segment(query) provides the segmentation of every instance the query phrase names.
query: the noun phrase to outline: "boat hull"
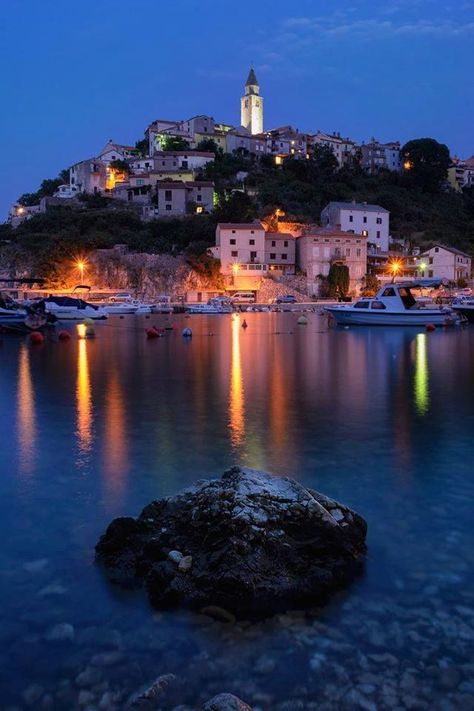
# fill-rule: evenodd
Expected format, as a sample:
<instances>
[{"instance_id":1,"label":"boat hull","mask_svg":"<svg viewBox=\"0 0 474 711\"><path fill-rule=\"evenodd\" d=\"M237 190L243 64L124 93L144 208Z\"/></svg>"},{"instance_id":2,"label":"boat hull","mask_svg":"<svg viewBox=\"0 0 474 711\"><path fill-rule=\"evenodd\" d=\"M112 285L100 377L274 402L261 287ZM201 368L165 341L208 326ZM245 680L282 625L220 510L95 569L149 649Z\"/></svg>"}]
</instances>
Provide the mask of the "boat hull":
<instances>
[{"instance_id":1,"label":"boat hull","mask_svg":"<svg viewBox=\"0 0 474 711\"><path fill-rule=\"evenodd\" d=\"M53 315L60 321L82 321L85 319L102 320L108 318L108 314L101 308L97 309L89 308L82 309L63 307L55 307L51 305L47 305L46 310L48 313Z\"/></svg>"},{"instance_id":2,"label":"boat hull","mask_svg":"<svg viewBox=\"0 0 474 711\"><path fill-rule=\"evenodd\" d=\"M452 308L454 312L460 315L465 316L470 323L474 323L474 306L457 306L453 305Z\"/></svg>"},{"instance_id":3,"label":"boat hull","mask_svg":"<svg viewBox=\"0 0 474 711\"><path fill-rule=\"evenodd\" d=\"M430 324L437 326L445 325L447 321L452 320L454 315L445 311L435 310L418 310L402 312L380 312L360 310L346 309L335 307L325 307L325 311L332 315L338 325L353 325L398 326L426 326Z\"/></svg>"}]
</instances>

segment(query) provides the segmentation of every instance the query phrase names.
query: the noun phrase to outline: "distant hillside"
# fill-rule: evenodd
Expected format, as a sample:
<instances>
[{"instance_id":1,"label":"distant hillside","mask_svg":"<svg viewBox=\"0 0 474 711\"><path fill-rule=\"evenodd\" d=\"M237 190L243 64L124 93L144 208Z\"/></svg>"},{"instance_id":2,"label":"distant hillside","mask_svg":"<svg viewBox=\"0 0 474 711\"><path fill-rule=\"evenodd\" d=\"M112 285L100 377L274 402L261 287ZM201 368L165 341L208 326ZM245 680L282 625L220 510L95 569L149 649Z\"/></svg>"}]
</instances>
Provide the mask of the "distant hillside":
<instances>
[{"instance_id":1,"label":"distant hillside","mask_svg":"<svg viewBox=\"0 0 474 711\"><path fill-rule=\"evenodd\" d=\"M202 255L214 242L216 224L220 221L234 221L243 222L270 214L278 207L286 213L286 218L309 222L318 222L321 210L329 201L340 200L376 203L391 211L391 234L409 245L425 247L439 241L474 254L474 188L467 188L461 193L449 191L444 187L428 189L408 173L400 174L387 171L370 176L355 165L350 168L337 169L333 155L322 149L309 161L287 158L281 166L276 166L272 158L264 157L257 161L239 156L218 154L215 161L206 166L201 177L215 181L219 204L212 215L186 217L179 219L161 219L143 224L134 211L118 201L94 196L85 197L80 208L55 207L26 221L15 230L8 225L0 226L0 268L14 269L16 265L26 264L40 276L52 277L63 262L97 248L107 248L119 243L126 244L132 252Z\"/></svg>"}]
</instances>

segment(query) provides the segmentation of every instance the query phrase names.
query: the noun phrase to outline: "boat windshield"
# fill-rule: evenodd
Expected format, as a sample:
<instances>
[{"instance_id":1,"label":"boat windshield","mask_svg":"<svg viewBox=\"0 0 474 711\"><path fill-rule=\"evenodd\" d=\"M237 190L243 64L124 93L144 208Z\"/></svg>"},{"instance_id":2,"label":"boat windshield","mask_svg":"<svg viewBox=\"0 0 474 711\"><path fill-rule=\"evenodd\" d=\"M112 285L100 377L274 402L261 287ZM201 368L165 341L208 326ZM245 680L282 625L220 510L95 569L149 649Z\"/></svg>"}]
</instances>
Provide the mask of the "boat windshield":
<instances>
[{"instance_id":1,"label":"boat windshield","mask_svg":"<svg viewBox=\"0 0 474 711\"><path fill-rule=\"evenodd\" d=\"M416 301L415 297L414 297L409 288L400 287L398 291L401 299L404 305L405 309L411 309L415 305Z\"/></svg>"},{"instance_id":2,"label":"boat windshield","mask_svg":"<svg viewBox=\"0 0 474 711\"><path fill-rule=\"evenodd\" d=\"M369 301L360 301L356 303L355 302L354 308L361 308L368 309L369 307Z\"/></svg>"}]
</instances>

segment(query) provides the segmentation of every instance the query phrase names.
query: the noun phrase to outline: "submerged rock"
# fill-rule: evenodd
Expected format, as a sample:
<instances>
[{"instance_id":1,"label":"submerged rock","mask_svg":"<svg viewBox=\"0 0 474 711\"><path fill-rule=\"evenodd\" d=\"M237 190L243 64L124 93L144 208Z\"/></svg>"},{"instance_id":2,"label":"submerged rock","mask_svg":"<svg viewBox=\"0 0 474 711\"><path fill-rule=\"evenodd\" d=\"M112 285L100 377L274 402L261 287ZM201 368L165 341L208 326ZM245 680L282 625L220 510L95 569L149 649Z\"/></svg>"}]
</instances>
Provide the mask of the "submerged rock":
<instances>
[{"instance_id":1,"label":"submerged rock","mask_svg":"<svg viewBox=\"0 0 474 711\"><path fill-rule=\"evenodd\" d=\"M327 599L328 595L350 581L361 568L365 551L366 522L354 511L288 478L280 478L260 471L234 467L218 479L201 481L171 498L154 501L144 509L138 518L125 517L114 520L96 546L96 560L104 565L111 580L126 585L144 584L153 605L157 607L187 606L197 609L214 604L237 614L268 614L274 611ZM191 557L193 565L178 565Z\"/></svg>"}]
</instances>

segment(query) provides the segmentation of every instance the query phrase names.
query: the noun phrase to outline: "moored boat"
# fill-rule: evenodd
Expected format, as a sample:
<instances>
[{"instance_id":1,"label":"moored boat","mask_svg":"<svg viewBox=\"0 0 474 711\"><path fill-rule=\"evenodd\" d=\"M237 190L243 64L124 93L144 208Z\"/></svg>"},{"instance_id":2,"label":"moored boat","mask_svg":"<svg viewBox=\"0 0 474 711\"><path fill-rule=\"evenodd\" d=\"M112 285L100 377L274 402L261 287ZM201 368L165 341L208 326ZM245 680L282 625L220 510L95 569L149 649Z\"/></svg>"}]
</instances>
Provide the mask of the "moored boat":
<instances>
[{"instance_id":1,"label":"moored boat","mask_svg":"<svg viewBox=\"0 0 474 711\"><path fill-rule=\"evenodd\" d=\"M81 321L87 318L95 320L100 320L108 318L108 315L103 308L87 302L81 299L65 296L51 296L34 303L37 311L42 310L46 313L54 315L59 320L70 320Z\"/></svg>"},{"instance_id":2,"label":"moored boat","mask_svg":"<svg viewBox=\"0 0 474 711\"><path fill-rule=\"evenodd\" d=\"M474 297L470 296L462 296L457 298L452 302L451 307L454 312L463 316L471 323L474 323Z\"/></svg>"},{"instance_id":3,"label":"moored boat","mask_svg":"<svg viewBox=\"0 0 474 711\"><path fill-rule=\"evenodd\" d=\"M205 304L201 303L186 307L187 313L194 314L228 314L233 312L234 310L232 302L227 298L216 297L211 299Z\"/></svg>"},{"instance_id":4,"label":"moored boat","mask_svg":"<svg viewBox=\"0 0 474 711\"><path fill-rule=\"evenodd\" d=\"M332 316L338 325L424 326L431 324L435 326L444 325L450 325L460 321L459 317L449 308L441 306L433 307L416 300L411 289L436 286L438 281L420 280L416 281L386 284L381 287L374 298L361 298L350 304L325 306L324 310Z\"/></svg>"}]
</instances>

